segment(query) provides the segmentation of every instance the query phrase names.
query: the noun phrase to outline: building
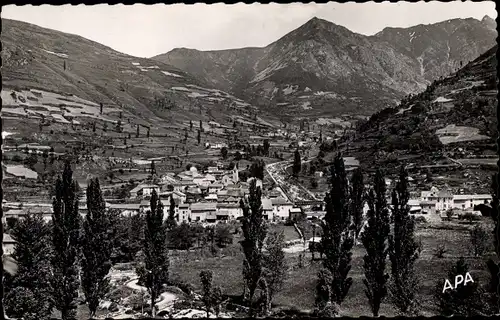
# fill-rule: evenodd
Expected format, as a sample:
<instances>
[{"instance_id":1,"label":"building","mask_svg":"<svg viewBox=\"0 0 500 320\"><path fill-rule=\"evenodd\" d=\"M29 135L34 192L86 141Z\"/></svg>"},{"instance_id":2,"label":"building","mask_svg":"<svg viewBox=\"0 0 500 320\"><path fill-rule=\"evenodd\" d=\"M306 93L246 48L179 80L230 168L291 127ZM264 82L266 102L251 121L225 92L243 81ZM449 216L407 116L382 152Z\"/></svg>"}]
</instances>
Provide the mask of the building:
<instances>
[{"instance_id":1,"label":"building","mask_svg":"<svg viewBox=\"0 0 500 320\"><path fill-rule=\"evenodd\" d=\"M492 200L492 199L491 195L485 194L479 194L477 195L454 195L453 198L453 208L456 209L460 209L465 210L471 208L473 209L475 205L476 206L482 204L489 204Z\"/></svg>"},{"instance_id":2,"label":"building","mask_svg":"<svg viewBox=\"0 0 500 320\"><path fill-rule=\"evenodd\" d=\"M3 233L3 249L4 255L12 255L12 254L14 251L14 247L16 242L9 234L5 233Z\"/></svg>"},{"instance_id":3,"label":"building","mask_svg":"<svg viewBox=\"0 0 500 320\"><path fill-rule=\"evenodd\" d=\"M208 193L216 193L224 188L224 186L223 184L215 183L208 186Z\"/></svg>"},{"instance_id":4,"label":"building","mask_svg":"<svg viewBox=\"0 0 500 320\"><path fill-rule=\"evenodd\" d=\"M233 203L217 203L217 208L216 219L219 221L235 220L243 216L243 211L240 206L239 204Z\"/></svg>"},{"instance_id":5,"label":"building","mask_svg":"<svg viewBox=\"0 0 500 320\"><path fill-rule=\"evenodd\" d=\"M290 217L290 211L293 207L293 204L287 200L282 198L274 198L272 199L271 199L273 207L273 220L284 221Z\"/></svg>"},{"instance_id":6,"label":"building","mask_svg":"<svg viewBox=\"0 0 500 320\"><path fill-rule=\"evenodd\" d=\"M189 222L191 221L191 215L190 204L189 204L183 203L185 204L179 204L178 210L177 221L181 223L184 222L188 223Z\"/></svg>"},{"instance_id":7,"label":"building","mask_svg":"<svg viewBox=\"0 0 500 320\"><path fill-rule=\"evenodd\" d=\"M408 205L410 208L410 213L415 214L421 213L422 209L421 205L420 204L421 201L417 199L409 199L408 204Z\"/></svg>"},{"instance_id":8,"label":"building","mask_svg":"<svg viewBox=\"0 0 500 320\"><path fill-rule=\"evenodd\" d=\"M117 210L119 211L121 215L135 215L141 212L141 204L139 203L131 203L129 204L107 204L106 206L108 209Z\"/></svg>"},{"instance_id":9,"label":"building","mask_svg":"<svg viewBox=\"0 0 500 320\"><path fill-rule=\"evenodd\" d=\"M217 218L217 203L209 202L200 202L196 203L192 203L190 207L191 213L191 221L211 222L215 222Z\"/></svg>"},{"instance_id":10,"label":"building","mask_svg":"<svg viewBox=\"0 0 500 320\"><path fill-rule=\"evenodd\" d=\"M160 186L152 184L139 184L137 187L133 188L130 192L132 198L152 196L151 195L154 189L158 194L160 191Z\"/></svg>"},{"instance_id":11,"label":"building","mask_svg":"<svg viewBox=\"0 0 500 320\"><path fill-rule=\"evenodd\" d=\"M432 187L430 191L421 191L421 200L426 202L430 201L431 202L435 202L435 211L445 211L449 209L453 208L453 194L449 191L439 191L436 187Z\"/></svg>"},{"instance_id":12,"label":"building","mask_svg":"<svg viewBox=\"0 0 500 320\"><path fill-rule=\"evenodd\" d=\"M289 211L289 218L294 221L299 220L301 218L302 214L302 209L299 207L292 207Z\"/></svg>"},{"instance_id":13,"label":"building","mask_svg":"<svg viewBox=\"0 0 500 320\"><path fill-rule=\"evenodd\" d=\"M270 220L274 219L273 218L273 207L272 200L268 198L262 198L261 202L262 202L263 211L263 215L265 219Z\"/></svg>"}]
</instances>

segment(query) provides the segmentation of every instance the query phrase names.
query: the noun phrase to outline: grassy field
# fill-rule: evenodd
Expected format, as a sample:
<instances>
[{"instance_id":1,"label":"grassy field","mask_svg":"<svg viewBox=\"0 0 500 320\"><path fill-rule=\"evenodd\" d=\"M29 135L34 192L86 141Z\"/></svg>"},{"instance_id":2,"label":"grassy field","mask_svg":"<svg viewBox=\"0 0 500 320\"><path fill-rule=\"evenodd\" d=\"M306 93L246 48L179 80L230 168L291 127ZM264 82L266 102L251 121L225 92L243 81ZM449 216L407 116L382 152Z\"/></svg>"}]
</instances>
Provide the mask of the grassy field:
<instances>
[{"instance_id":1,"label":"grassy field","mask_svg":"<svg viewBox=\"0 0 500 320\"><path fill-rule=\"evenodd\" d=\"M423 249L416 265L420 279L420 285L418 289L418 300L421 304L422 315L427 316L435 315L434 294L436 282L444 278L452 264L461 256L465 257L469 265L473 279L484 286L488 280L488 274L485 263L492 252L492 240L488 242L488 254L484 257L471 257L469 247L470 243L468 230L471 226L455 224L432 226L426 224L418 224L417 235L417 240L422 241ZM243 255L239 249L239 244L235 244L231 254L224 257L202 257L193 251L189 257L179 258L171 262L171 271L173 276L193 284L195 288L200 289L199 276L200 270L211 269L214 273L214 282L222 287L225 294L236 295L241 294L243 289L242 272ZM297 267L297 253L286 255L288 265L294 267L288 271L287 278L282 290L275 296L274 303L276 307L295 308L303 310L310 310L314 308L315 290L317 272L322 264L318 261L310 262L310 253L305 253L306 266L301 269ZM346 299L341 307L343 316L370 316L371 314L362 281L364 277L363 262L364 250L363 246L356 246L353 253L352 266L349 276L353 278L353 284ZM396 312L387 300L381 307L381 316L395 316ZM443 258L434 257L434 251L440 244L444 244L447 250ZM490 226L489 221L485 219L479 223Z\"/></svg>"}]
</instances>

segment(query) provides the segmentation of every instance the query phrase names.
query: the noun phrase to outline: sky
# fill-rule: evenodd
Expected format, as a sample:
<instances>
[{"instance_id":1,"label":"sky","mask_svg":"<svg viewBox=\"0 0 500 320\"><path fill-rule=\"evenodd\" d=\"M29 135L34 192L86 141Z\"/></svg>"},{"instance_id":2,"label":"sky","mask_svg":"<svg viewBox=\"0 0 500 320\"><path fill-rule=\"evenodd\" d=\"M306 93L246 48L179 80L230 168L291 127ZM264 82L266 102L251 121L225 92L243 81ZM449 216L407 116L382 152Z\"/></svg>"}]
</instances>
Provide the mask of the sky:
<instances>
[{"instance_id":1,"label":"sky","mask_svg":"<svg viewBox=\"0 0 500 320\"><path fill-rule=\"evenodd\" d=\"M385 2L351 3L304 4L300 3L282 4L245 4L241 3L230 5L223 4L167 5L162 4L150 5L139 4L133 5L70 5L54 6L48 5L34 6L30 5L22 6L8 5L2 7L1 17L28 22L44 27L78 35L108 46L118 51L138 57L150 57L181 47L202 50L217 50L246 47L262 47L271 43L315 17L327 20L361 34L372 35L387 27L408 27L420 24L429 24L455 18L471 18L482 19L486 14L495 19L497 15L494 1L475 2L467 1L441 2L437 1L412 3L399 1L395 3Z\"/></svg>"}]
</instances>

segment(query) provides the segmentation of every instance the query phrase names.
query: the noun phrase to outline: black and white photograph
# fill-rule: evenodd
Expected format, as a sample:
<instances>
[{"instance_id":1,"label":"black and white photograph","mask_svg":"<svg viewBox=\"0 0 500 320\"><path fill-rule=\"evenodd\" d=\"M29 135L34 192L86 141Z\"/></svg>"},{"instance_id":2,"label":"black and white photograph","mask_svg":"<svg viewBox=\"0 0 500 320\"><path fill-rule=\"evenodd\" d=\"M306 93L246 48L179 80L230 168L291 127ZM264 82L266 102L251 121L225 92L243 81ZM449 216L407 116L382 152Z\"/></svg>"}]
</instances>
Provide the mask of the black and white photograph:
<instances>
[{"instance_id":1,"label":"black and white photograph","mask_svg":"<svg viewBox=\"0 0 500 320\"><path fill-rule=\"evenodd\" d=\"M188 4L1 5L1 84L2 202L1 213L2 258L0 318L22 320L240 318L500 316L500 244L499 240L500 152L497 64L497 13L495 1L405 2Z\"/></svg>"}]
</instances>

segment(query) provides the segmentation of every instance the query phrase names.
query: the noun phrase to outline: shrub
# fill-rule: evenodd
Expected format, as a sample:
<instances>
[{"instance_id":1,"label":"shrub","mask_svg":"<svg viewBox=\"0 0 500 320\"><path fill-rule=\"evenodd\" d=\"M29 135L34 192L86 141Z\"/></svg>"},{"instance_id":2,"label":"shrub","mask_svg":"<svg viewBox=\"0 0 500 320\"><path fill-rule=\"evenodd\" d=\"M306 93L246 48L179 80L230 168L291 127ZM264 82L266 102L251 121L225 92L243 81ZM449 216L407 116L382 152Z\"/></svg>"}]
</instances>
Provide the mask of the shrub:
<instances>
[{"instance_id":1,"label":"shrub","mask_svg":"<svg viewBox=\"0 0 500 320\"><path fill-rule=\"evenodd\" d=\"M434 254L434 256L437 258L443 258L445 253L448 251L443 244L441 244L435 249Z\"/></svg>"},{"instance_id":2,"label":"shrub","mask_svg":"<svg viewBox=\"0 0 500 320\"><path fill-rule=\"evenodd\" d=\"M418 216L415 218L415 222L418 223L426 223L427 221L425 217L423 216Z\"/></svg>"},{"instance_id":3,"label":"shrub","mask_svg":"<svg viewBox=\"0 0 500 320\"><path fill-rule=\"evenodd\" d=\"M486 230L478 224L477 223L471 231L470 229L471 249L472 253L476 256L481 256L486 250L486 244L488 240L488 234Z\"/></svg>"}]
</instances>

